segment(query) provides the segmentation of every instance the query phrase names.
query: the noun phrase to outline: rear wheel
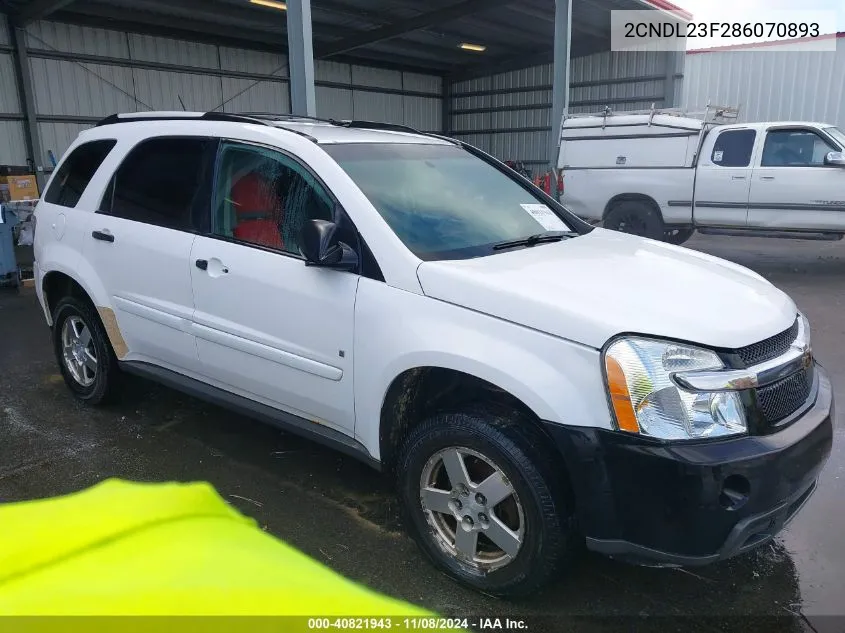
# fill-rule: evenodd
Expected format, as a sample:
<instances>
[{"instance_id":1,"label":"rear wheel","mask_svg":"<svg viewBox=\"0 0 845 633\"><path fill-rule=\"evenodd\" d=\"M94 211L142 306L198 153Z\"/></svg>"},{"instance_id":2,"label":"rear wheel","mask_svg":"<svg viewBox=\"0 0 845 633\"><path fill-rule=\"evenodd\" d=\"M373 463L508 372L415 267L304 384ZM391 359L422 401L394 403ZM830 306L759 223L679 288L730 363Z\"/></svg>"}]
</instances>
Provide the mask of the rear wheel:
<instances>
[{"instance_id":1,"label":"rear wheel","mask_svg":"<svg viewBox=\"0 0 845 633\"><path fill-rule=\"evenodd\" d=\"M531 422L512 410L480 410L436 415L413 429L401 448L397 471L399 492L408 526L417 543L436 565L464 584L487 593L502 596L518 596L531 593L547 581L568 555L577 549L578 539L561 473L564 466L543 448L543 441L537 432L532 434Z\"/></svg>"},{"instance_id":2,"label":"rear wheel","mask_svg":"<svg viewBox=\"0 0 845 633\"><path fill-rule=\"evenodd\" d=\"M119 373L117 362L101 322L92 305L73 296L62 298L58 303L53 314L53 335L54 351L63 377L67 385L78 399L91 404L99 404L108 401L115 392Z\"/></svg>"},{"instance_id":3,"label":"rear wheel","mask_svg":"<svg viewBox=\"0 0 845 633\"><path fill-rule=\"evenodd\" d=\"M606 215L604 222L604 227L613 230L658 240L664 237L664 224L659 212L655 207L645 202L637 200L625 200L615 204Z\"/></svg>"},{"instance_id":4,"label":"rear wheel","mask_svg":"<svg viewBox=\"0 0 845 633\"><path fill-rule=\"evenodd\" d=\"M667 228L664 232L663 241L676 245L681 245L691 238L695 231L693 228L679 228L669 229Z\"/></svg>"}]
</instances>

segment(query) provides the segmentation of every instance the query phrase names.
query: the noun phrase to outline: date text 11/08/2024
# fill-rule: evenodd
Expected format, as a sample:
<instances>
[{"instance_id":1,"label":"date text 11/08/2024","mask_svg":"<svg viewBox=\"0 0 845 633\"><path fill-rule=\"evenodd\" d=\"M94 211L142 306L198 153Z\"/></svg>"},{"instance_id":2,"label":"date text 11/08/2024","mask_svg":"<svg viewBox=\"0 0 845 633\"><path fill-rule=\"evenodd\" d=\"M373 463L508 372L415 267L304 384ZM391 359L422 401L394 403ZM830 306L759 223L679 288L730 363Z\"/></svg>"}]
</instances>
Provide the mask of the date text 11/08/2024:
<instances>
[{"instance_id":1,"label":"date text 11/08/2024","mask_svg":"<svg viewBox=\"0 0 845 633\"><path fill-rule=\"evenodd\" d=\"M484 617L464 618L420 617L391 617L361 617L339 618L335 617L309 618L307 624L307 631L336 629L359 630L374 629L404 631L451 631L528 630L528 626L525 620L517 618Z\"/></svg>"}]
</instances>

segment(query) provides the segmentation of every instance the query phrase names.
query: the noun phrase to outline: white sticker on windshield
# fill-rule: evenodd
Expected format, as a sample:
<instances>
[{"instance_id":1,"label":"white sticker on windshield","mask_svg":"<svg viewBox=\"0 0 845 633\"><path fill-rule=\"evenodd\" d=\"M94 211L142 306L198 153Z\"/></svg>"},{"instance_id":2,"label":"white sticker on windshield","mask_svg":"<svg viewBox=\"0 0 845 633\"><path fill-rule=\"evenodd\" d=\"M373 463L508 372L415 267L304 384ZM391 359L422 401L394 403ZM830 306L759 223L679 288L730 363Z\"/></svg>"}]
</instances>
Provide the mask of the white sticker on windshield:
<instances>
[{"instance_id":1,"label":"white sticker on windshield","mask_svg":"<svg viewBox=\"0 0 845 633\"><path fill-rule=\"evenodd\" d=\"M551 231L564 231L568 230L567 225L549 208L543 204L521 204L520 206L536 220L545 229Z\"/></svg>"},{"instance_id":2,"label":"white sticker on windshield","mask_svg":"<svg viewBox=\"0 0 845 633\"><path fill-rule=\"evenodd\" d=\"M717 163L722 162L723 158L723 151L715 151L713 157L713 162Z\"/></svg>"}]
</instances>

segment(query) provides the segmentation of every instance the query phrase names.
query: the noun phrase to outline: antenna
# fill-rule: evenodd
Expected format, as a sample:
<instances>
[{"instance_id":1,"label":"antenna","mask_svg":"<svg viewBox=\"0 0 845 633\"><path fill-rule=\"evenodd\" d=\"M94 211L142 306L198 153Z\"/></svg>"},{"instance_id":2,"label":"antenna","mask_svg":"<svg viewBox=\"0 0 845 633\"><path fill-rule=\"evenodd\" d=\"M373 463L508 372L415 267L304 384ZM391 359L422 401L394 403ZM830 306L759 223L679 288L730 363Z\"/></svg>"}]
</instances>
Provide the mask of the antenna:
<instances>
[{"instance_id":1,"label":"antenna","mask_svg":"<svg viewBox=\"0 0 845 633\"><path fill-rule=\"evenodd\" d=\"M177 95L177 97L179 101L183 111L187 111L187 109L181 96L182 95Z\"/></svg>"}]
</instances>

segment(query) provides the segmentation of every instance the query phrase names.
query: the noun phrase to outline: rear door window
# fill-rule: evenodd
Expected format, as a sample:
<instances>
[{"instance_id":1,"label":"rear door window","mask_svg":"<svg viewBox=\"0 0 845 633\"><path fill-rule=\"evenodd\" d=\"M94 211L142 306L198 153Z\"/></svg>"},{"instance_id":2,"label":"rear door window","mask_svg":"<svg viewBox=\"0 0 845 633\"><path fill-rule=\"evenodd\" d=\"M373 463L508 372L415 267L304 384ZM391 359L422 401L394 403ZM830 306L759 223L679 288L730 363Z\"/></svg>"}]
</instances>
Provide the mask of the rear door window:
<instances>
[{"instance_id":1,"label":"rear door window","mask_svg":"<svg viewBox=\"0 0 845 633\"><path fill-rule=\"evenodd\" d=\"M93 141L82 144L75 148L67 158L63 161L44 196L44 200L49 203L71 208L75 208L92 178L116 143L116 140L106 139Z\"/></svg>"},{"instance_id":2,"label":"rear door window","mask_svg":"<svg viewBox=\"0 0 845 633\"><path fill-rule=\"evenodd\" d=\"M117 171L100 206L100 212L130 220L178 230L192 231L201 230L201 218L207 215L207 203L210 199L210 172L216 140L198 137L162 137L143 142L130 151Z\"/></svg>"},{"instance_id":3,"label":"rear door window","mask_svg":"<svg viewBox=\"0 0 845 633\"><path fill-rule=\"evenodd\" d=\"M720 133L715 142L711 158L713 164L723 167L747 167L750 163L756 137L756 130L740 129L738 130L728 130Z\"/></svg>"}]
</instances>

